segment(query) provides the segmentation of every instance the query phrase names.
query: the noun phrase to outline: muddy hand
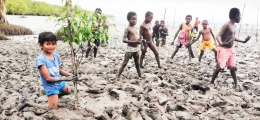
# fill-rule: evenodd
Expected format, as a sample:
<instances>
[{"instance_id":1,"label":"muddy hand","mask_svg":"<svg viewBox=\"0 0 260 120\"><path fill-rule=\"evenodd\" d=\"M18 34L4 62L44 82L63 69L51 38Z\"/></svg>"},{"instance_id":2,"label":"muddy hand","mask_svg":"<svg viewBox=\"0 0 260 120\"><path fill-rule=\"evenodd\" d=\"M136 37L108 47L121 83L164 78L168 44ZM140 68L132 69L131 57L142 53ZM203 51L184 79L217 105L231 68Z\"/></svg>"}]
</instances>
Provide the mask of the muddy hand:
<instances>
[{"instance_id":1,"label":"muddy hand","mask_svg":"<svg viewBox=\"0 0 260 120\"><path fill-rule=\"evenodd\" d=\"M242 43L245 43L249 41L251 37L252 36L246 36L248 37L244 39L246 40Z\"/></svg>"}]
</instances>

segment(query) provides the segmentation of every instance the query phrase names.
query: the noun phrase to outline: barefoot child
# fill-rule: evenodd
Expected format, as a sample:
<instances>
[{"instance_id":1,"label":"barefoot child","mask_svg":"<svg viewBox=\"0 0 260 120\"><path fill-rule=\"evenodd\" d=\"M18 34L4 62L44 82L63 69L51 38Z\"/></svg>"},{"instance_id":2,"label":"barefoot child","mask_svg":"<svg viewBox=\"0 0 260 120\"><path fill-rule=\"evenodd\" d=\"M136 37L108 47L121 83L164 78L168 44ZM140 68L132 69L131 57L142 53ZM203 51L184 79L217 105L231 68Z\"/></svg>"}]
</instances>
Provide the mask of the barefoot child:
<instances>
[{"instance_id":1,"label":"barefoot child","mask_svg":"<svg viewBox=\"0 0 260 120\"><path fill-rule=\"evenodd\" d=\"M166 43L166 38L168 35L168 30L165 26L165 24L164 20L161 20L160 23L160 25L158 33L159 36L157 37L160 39L157 39L156 44L156 45L158 48L161 41L162 41L161 47L162 45L163 47Z\"/></svg>"},{"instance_id":2,"label":"barefoot child","mask_svg":"<svg viewBox=\"0 0 260 120\"><path fill-rule=\"evenodd\" d=\"M140 67L143 68L143 60L145 57L146 51L147 53L147 48L149 47L153 52L155 56L158 66L158 68L161 68L159 57L159 54L155 46L152 41L152 33L153 29L152 29L150 21L151 22L153 18L153 13L149 11L147 13L146 11L145 17L145 21L141 24L140 29L140 40L146 39L145 40L144 42L143 40L143 45L144 49L142 49L142 52L140 62Z\"/></svg>"},{"instance_id":3,"label":"barefoot child","mask_svg":"<svg viewBox=\"0 0 260 120\"><path fill-rule=\"evenodd\" d=\"M203 30L200 31L198 36L191 44L195 43L200 37L202 34L202 42L200 48L201 52L199 58L199 62L201 62L201 59L207 46L209 47L209 49L213 51L215 55L215 61L217 61L217 52L215 48L215 46L212 41L211 38L211 34L215 42L215 44L217 43L215 39L215 37L212 31L212 29L207 27L208 26L208 22L207 20L203 20L202 25L203 26Z\"/></svg>"},{"instance_id":4,"label":"barefoot child","mask_svg":"<svg viewBox=\"0 0 260 120\"><path fill-rule=\"evenodd\" d=\"M188 48L189 54L190 57L194 58L194 56L191 46L190 47L188 37L190 31L192 34L193 30L193 29L190 23L192 19L192 16L191 15L187 15L185 18L186 22L181 24L177 32L176 33L172 43L170 44L174 45L174 41L178 35L178 40L176 46L176 48L171 57L172 60L178 51L179 49L180 48L184 45ZM179 33L180 31L180 35Z\"/></svg>"},{"instance_id":5,"label":"barefoot child","mask_svg":"<svg viewBox=\"0 0 260 120\"><path fill-rule=\"evenodd\" d=\"M49 108L52 109L57 109L58 105L58 94L62 93L67 95L71 93L70 89L65 85L67 84L63 81L70 80L72 80L76 78L70 75L70 74L59 68L61 63L60 64L60 59L58 55L54 53L56 46L57 41L56 37L53 33L49 32L43 32L39 34L38 43L39 43L41 50L42 48L42 53L37 57L36 61L36 65L38 69L43 86L47 96L48 96L48 100ZM65 77L60 77L63 76Z\"/></svg>"},{"instance_id":6,"label":"barefoot child","mask_svg":"<svg viewBox=\"0 0 260 120\"><path fill-rule=\"evenodd\" d=\"M125 29L123 38L123 42L128 44L127 47L124 61L122 65L119 70L119 72L117 76L117 78L119 78L124 69L128 62L132 57L134 58L135 66L139 77L141 77L141 75L139 63L139 54L140 48L137 46L142 42L138 41L138 30L135 26L137 21L137 16L135 12L129 12L127 15L127 19L129 23L129 26Z\"/></svg>"},{"instance_id":7,"label":"barefoot child","mask_svg":"<svg viewBox=\"0 0 260 120\"><path fill-rule=\"evenodd\" d=\"M239 23L241 18L240 17L240 10L237 8L232 8L229 13L229 15L230 21L224 24L221 29L216 38L217 39L219 43L219 47L217 49L217 61L218 63L217 68L214 72L212 77L211 84L214 84L214 81L218 75L219 72L224 69L225 65L229 69L232 77L234 81L234 86L235 90L237 87L237 83L236 70L237 70L236 65L236 52L233 46L234 42L235 41L245 43L252 37L250 36L248 36L244 41L239 39L235 37L235 23Z\"/></svg>"}]
</instances>

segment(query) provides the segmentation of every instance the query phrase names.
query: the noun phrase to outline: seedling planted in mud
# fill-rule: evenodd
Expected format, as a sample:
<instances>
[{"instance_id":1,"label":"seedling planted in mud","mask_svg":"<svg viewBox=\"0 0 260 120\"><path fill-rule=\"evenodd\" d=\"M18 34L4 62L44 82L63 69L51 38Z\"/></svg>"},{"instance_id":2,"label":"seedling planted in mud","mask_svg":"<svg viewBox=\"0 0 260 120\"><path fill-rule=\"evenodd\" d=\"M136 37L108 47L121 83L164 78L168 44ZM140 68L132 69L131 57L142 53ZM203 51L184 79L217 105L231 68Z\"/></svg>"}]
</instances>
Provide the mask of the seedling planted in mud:
<instances>
[{"instance_id":1,"label":"seedling planted in mud","mask_svg":"<svg viewBox=\"0 0 260 120\"><path fill-rule=\"evenodd\" d=\"M82 60L83 56L83 48L82 43L85 42L89 41L93 44L95 39L99 39L102 43L107 43L109 38L108 36L108 32L107 28L99 24L103 23L107 23L107 26L112 26L106 22L107 18L104 15L85 11L78 6L72 6L72 0L62 0L62 3L66 3L65 4L62 8L60 16L56 17L54 21L58 24L56 25L61 25L59 32L64 42L68 43L70 47L71 57L72 66L73 70L73 75L78 76L78 69ZM74 91L75 99L74 104L75 109L77 109L78 97L77 91L77 87L78 77L77 80L73 81L74 83ZM77 55L77 51L75 51L75 43L78 48L79 48L81 52L80 55ZM51 19L53 17L50 17L50 21Z\"/></svg>"}]
</instances>

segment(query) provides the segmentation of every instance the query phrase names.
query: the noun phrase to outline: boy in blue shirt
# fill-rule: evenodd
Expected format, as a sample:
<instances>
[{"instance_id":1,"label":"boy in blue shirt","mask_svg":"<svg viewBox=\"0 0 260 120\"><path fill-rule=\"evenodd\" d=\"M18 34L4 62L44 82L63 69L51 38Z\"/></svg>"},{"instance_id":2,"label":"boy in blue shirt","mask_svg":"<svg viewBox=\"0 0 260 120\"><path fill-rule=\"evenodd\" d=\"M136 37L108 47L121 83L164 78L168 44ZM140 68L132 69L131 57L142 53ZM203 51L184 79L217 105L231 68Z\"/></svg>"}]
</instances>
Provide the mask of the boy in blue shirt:
<instances>
[{"instance_id":1,"label":"boy in blue shirt","mask_svg":"<svg viewBox=\"0 0 260 120\"><path fill-rule=\"evenodd\" d=\"M65 81L68 80L72 80L76 78L65 71L59 68L60 66L60 59L58 55L54 53L53 53L56 47L57 39L55 35L51 32L43 32L39 34L38 42L42 50L42 53L37 57L36 61L36 65L38 69L43 86L47 96L48 96L48 104L50 109L57 109L58 105L58 97L59 93L67 95L71 93L70 89L67 87ZM63 77L60 76L65 76Z\"/></svg>"}]
</instances>

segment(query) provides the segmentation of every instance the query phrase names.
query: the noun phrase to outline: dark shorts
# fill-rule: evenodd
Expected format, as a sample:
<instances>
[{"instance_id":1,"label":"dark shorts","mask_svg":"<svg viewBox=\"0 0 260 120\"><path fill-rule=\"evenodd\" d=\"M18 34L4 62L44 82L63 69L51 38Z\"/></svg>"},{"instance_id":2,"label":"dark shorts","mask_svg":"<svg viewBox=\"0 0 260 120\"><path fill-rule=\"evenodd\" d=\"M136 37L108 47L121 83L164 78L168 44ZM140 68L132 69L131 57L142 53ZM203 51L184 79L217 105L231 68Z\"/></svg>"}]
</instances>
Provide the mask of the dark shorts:
<instances>
[{"instance_id":1,"label":"dark shorts","mask_svg":"<svg viewBox=\"0 0 260 120\"><path fill-rule=\"evenodd\" d=\"M100 43L100 40L96 39L95 38L94 45L95 43L95 47L99 47ZM89 40L88 45L88 47L91 47L91 44Z\"/></svg>"},{"instance_id":2,"label":"dark shorts","mask_svg":"<svg viewBox=\"0 0 260 120\"><path fill-rule=\"evenodd\" d=\"M132 57L136 57L139 56L139 52L126 52L125 56L130 57L128 58L132 59Z\"/></svg>"}]
</instances>

